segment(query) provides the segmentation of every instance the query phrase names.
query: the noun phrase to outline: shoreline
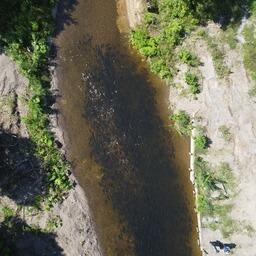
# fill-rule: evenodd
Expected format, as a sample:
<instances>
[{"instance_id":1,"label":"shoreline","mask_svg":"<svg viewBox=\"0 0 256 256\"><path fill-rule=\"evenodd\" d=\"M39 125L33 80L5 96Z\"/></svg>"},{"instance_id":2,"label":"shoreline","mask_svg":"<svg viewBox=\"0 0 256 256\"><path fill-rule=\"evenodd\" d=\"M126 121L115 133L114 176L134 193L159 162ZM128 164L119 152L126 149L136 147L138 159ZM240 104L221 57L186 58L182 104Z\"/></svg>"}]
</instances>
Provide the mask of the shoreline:
<instances>
[{"instance_id":1,"label":"shoreline","mask_svg":"<svg viewBox=\"0 0 256 256\"><path fill-rule=\"evenodd\" d=\"M84 248L80 251L86 251L89 255L96 256L102 256L102 250L95 231L95 224L93 221L92 214L90 210L89 203L85 192L74 175L72 171L72 166L71 168L71 173L70 177L71 181L75 182L75 186L68 194L72 196L84 207L80 207L83 213L83 219L80 219L80 224L82 223L84 227L83 230L90 230L90 233L87 232L86 242L83 244L88 248ZM66 158L68 153L67 154L68 148L67 150L68 138L66 132L64 128L61 124L61 113L56 113L55 116L50 117L52 128L51 126L51 130L54 134L56 139L61 142L62 146L61 150L63 151L63 154ZM53 69L51 73L52 77L52 83L51 91L58 91L58 94L60 94L61 89L60 89L56 73L56 69ZM56 105L56 109L60 109L58 103L54 103L53 109ZM77 231L78 234L81 233ZM76 220L76 217L73 218ZM75 202L70 202L73 203Z\"/></svg>"},{"instance_id":2,"label":"shoreline","mask_svg":"<svg viewBox=\"0 0 256 256\"><path fill-rule=\"evenodd\" d=\"M199 73L200 91L197 95L196 99L188 93L188 86L184 80L185 73L190 71L187 65L177 63L176 67L178 71L174 78L174 86L170 86L169 102L171 110L184 111L191 117L190 121L196 120L196 127L208 138L210 143L203 153L196 153L196 156L201 157L207 167L207 172L218 186L218 177L222 177L222 187L213 191L209 188L208 202L200 201L203 213L196 212L198 220L198 238L202 255L215 255L215 251L209 242L218 240L231 244L233 255L244 256L256 251L254 240L256 230L256 222L254 216L256 208L255 199L255 174L256 116L255 98L249 93L253 86L253 82L249 77L244 65L243 54L243 42L241 36L246 20L242 19L238 31L233 31L235 44L231 45L232 38L227 39L225 34L218 24L210 21L203 29L209 39L217 41L215 46L210 45L207 40L195 32L185 39L181 47L188 49L197 56L202 63L194 72ZM197 203L200 193L208 193L204 191L203 184L196 183L194 169L195 159L193 131L192 129L190 156L191 181L194 187ZM219 74L217 65L222 65L222 72L229 70L229 74L224 74L224 78ZM221 52L221 60L216 60L213 51ZM213 205L211 210L207 209L207 202ZM224 198L221 198L221 193L224 193ZM220 251L220 255L225 254Z\"/></svg>"},{"instance_id":3,"label":"shoreline","mask_svg":"<svg viewBox=\"0 0 256 256\"><path fill-rule=\"evenodd\" d=\"M145 1L141 0L125 0L127 12L127 16L129 21L129 25L130 29L134 29L138 24L139 26L142 20L142 17L141 17L145 9ZM193 188L193 192L195 193L194 198L195 196L195 203L198 199L198 189L195 182L195 174L194 163L195 163L194 159L195 153L194 136L193 136L195 131L196 130L192 129L192 133L190 137L190 148L188 153L189 155L190 166L188 170L187 171L189 172L190 176L190 180L192 184ZM197 211L196 210L196 204L194 205L194 209L196 216L197 220L197 224L196 226L198 237L197 241L201 252L203 256L205 255L205 252L203 248L202 227L202 223L201 214ZM169 100L169 104L171 104L173 100ZM169 95L171 95L171 91L169 89ZM171 109L175 110L175 107Z\"/></svg>"},{"instance_id":4,"label":"shoreline","mask_svg":"<svg viewBox=\"0 0 256 256\"><path fill-rule=\"evenodd\" d=\"M195 135L195 130L193 127L191 131L190 142L190 153L189 151L190 159L190 170L189 168L190 174L190 180L193 185L194 190L193 191L195 194L195 202L197 202L199 193L198 192L198 188L195 182L195 141L194 139ZM197 218L197 226L198 240L198 244L200 248L202 255L203 256L205 255L203 247L202 230L201 214L197 211L195 210ZM193 119L192 122L193 124ZM196 208L196 205L195 206Z\"/></svg>"}]
</instances>

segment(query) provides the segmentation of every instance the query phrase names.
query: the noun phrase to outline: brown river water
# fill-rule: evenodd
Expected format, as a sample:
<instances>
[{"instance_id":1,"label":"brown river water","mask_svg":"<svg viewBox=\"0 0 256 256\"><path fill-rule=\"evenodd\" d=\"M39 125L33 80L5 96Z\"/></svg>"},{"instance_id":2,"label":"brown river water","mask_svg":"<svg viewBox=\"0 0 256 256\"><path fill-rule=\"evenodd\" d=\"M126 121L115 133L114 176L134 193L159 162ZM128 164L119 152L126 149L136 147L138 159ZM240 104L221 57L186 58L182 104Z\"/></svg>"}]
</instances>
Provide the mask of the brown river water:
<instances>
[{"instance_id":1,"label":"brown river water","mask_svg":"<svg viewBox=\"0 0 256 256\"><path fill-rule=\"evenodd\" d=\"M196 219L194 211L193 189L189 180L188 163L189 142L170 129L168 102L168 87L149 72L147 65L128 45L127 22L123 3L117 6L116 0L62 0L57 15L57 25L58 29L55 41L57 49L57 65L56 72L60 94L58 101L61 117L61 124L64 128L68 147L68 156L74 169L74 173L88 198L99 241L105 256L200 256L197 244Z\"/></svg>"}]
</instances>

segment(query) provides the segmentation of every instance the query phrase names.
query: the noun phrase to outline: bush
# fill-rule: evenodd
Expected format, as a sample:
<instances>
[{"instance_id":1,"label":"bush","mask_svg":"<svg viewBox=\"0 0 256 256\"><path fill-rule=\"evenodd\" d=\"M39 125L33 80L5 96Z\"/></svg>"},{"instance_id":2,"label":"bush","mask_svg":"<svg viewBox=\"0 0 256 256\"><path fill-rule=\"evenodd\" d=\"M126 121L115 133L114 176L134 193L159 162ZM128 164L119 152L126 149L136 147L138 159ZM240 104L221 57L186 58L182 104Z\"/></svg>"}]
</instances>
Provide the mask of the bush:
<instances>
[{"instance_id":1,"label":"bush","mask_svg":"<svg viewBox=\"0 0 256 256\"><path fill-rule=\"evenodd\" d=\"M189 115L184 111L180 111L175 114L174 114L169 118L175 122L175 127L176 129L180 134L188 136L191 135L192 126Z\"/></svg>"},{"instance_id":2,"label":"bush","mask_svg":"<svg viewBox=\"0 0 256 256\"><path fill-rule=\"evenodd\" d=\"M207 148L207 137L204 135L200 134L198 135L194 138L195 144L195 148L196 152L200 153L201 152L205 149Z\"/></svg>"},{"instance_id":3,"label":"bush","mask_svg":"<svg viewBox=\"0 0 256 256\"><path fill-rule=\"evenodd\" d=\"M158 20L157 21L157 17L156 14L150 12L146 12L144 15L144 21L146 24L147 25L156 25Z\"/></svg>"},{"instance_id":4,"label":"bush","mask_svg":"<svg viewBox=\"0 0 256 256\"><path fill-rule=\"evenodd\" d=\"M139 27L132 31L132 32L130 36L130 41L133 47L134 47L143 55L147 57L152 57L156 55L157 53L158 47L157 43L155 39L149 36L148 32L143 27Z\"/></svg>"},{"instance_id":5,"label":"bush","mask_svg":"<svg viewBox=\"0 0 256 256\"><path fill-rule=\"evenodd\" d=\"M185 80L189 87L189 92L193 94L194 95L200 93L200 88L199 81L198 77L194 74L190 72L186 72L185 76Z\"/></svg>"},{"instance_id":6,"label":"bush","mask_svg":"<svg viewBox=\"0 0 256 256\"><path fill-rule=\"evenodd\" d=\"M163 79L171 79L172 77L172 72L171 72L169 67L168 67L163 59L155 58L154 58L150 60L150 67L151 71L155 74L157 74Z\"/></svg>"},{"instance_id":7,"label":"bush","mask_svg":"<svg viewBox=\"0 0 256 256\"><path fill-rule=\"evenodd\" d=\"M162 78L172 78L172 72L170 71L170 67L173 60L172 55L176 46L182 42L186 36L194 27L199 21L194 17L185 1L175 1L163 0L154 2L158 4L157 13L146 13L144 16L144 27L140 26L131 32L130 39L132 46L138 50L143 56L153 58L150 63L152 71L157 74Z\"/></svg>"},{"instance_id":8,"label":"bush","mask_svg":"<svg viewBox=\"0 0 256 256\"><path fill-rule=\"evenodd\" d=\"M185 49L182 49L178 54L179 59L184 63L189 65L193 67L196 67L200 65L200 62L198 58L195 54L192 54L189 50Z\"/></svg>"},{"instance_id":9,"label":"bush","mask_svg":"<svg viewBox=\"0 0 256 256\"><path fill-rule=\"evenodd\" d=\"M201 157L197 157L196 159L195 157L195 166L196 184L198 188L198 193L197 210L203 215L212 215L214 211L214 206L212 201L210 197L210 192L216 190L217 188L216 184L217 180L213 173L210 169L207 162L202 159Z\"/></svg>"},{"instance_id":10,"label":"bush","mask_svg":"<svg viewBox=\"0 0 256 256\"><path fill-rule=\"evenodd\" d=\"M5 218L9 218L15 215L15 211L11 208L7 207L4 207L0 210L2 210L4 217Z\"/></svg>"}]
</instances>

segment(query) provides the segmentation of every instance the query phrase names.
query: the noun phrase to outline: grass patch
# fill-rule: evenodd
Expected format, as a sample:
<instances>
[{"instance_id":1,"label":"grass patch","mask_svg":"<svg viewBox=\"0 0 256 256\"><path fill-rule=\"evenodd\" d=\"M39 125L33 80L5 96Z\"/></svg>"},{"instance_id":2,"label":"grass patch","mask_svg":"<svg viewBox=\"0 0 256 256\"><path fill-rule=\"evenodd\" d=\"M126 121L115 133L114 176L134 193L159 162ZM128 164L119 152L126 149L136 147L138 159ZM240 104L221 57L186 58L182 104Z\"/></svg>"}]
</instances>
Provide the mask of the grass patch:
<instances>
[{"instance_id":1,"label":"grass patch","mask_svg":"<svg viewBox=\"0 0 256 256\"><path fill-rule=\"evenodd\" d=\"M256 97L256 85L254 85L249 91L248 93L250 97Z\"/></svg>"},{"instance_id":2,"label":"grass patch","mask_svg":"<svg viewBox=\"0 0 256 256\"><path fill-rule=\"evenodd\" d=\"M230 49L235 49L237 45L236 34L237 30L237 26L231 25L227 27L223 32L223 40L229 45Z\"/></svg>"},{"instance_id":3,"label":"grass patch","mask_svg":"<svg viewBox=\"0 0 256 256\"><path fill-rule=\"evenodd\" d=\"M4 216L4 218L9 218L13 216L15 216L15 212L12 208L8 207L2 207L2 209L1 209Z\"/></svg>"},{"instance_id":4,"label":"grass patch","mask_svg":"<svg viewBox=\"0 0 256 256\"><path fill-rule=\"evenodd\" d=\"M179 58L181 62L187 64L192 67L198 67L201 63L199 59L195 54L191 52L187 49L184 49L184 48L180 50L178 54L178 58Z\"/></svg>"},{"instance_id":5,"label":"grass patch","mask_svg":"<svg viewBox=\"0 0 256 256\"><path fill-rule=\"evenodd\" d=\"M232 191L233 193L235 185L236 184L234 175L233 174L232 170L228 163L224 162L222 162L219 167L217 171L218 173L219 181L223 184L224 184L226 188L228 188L230 192Z\"/></svg>"},{"instance_id":6,"label":"grass patch","mask_svg":"<svg viewBox=\"0 0 256 256\"><path fill-rule=\"evenodd\" d=\"M210 196L211 192L217 189L216 182L217 184L217 180L210 168L207 162L205 161L200 157L196 157L195 161L196 179L196 184L198 188L198 193L197 210L203 215L212 215L214 211L214 208L213 201Z\"/></svg>"},{"instance_id":7,"label":"grass patch","mask_svg":"<svg viewBox=\"0 0 256 256\"><path fill-rule=\"evenodd\" d=\"M190 72L186 72L185 75L185 82L187 83L189 90L190 93L194 95L198 94L199 92L200 94L200 88L199 79L196 74Z\"/></svg>"},{"instance_id":8,"label":"grass patch","mask_svg":"<svg viewBox=\"0 0 256 256\"><path fill-rule=\"evenodd\" d=\"M170 119L175 122L175 129L182 135L188 136L191 135L192 125L190 118L190 116L184 111L178 111L178 112L172 115L171 115Z\"/></svg>"},{"instance_id":9,"label":"grass patch","mask_svg":"<svg viewBox=\"0 0 256 256\"><path fill-rule=\"evenodd\" d=\"M55 217L50 218L47 220L46 227L46 231L51 232L62 226L62 221L60 217L59 216L55 216Z\"/></svg>"},{"instance_id":10,"label":"grass patch","mask_svg":"<svg viewBox=\"0 0 256 256\"><path fill-rule=\"evenodd\" d=\"M230 133L230 128L225 125L223 125L218 128L220 129L218 129L221 134L222 137L225 141L230 142L232 140L233 136L231 132Z\"/></svg>"},{"instance_id":11,"label":"grass patch","mask_svg":"<svg viewBox=\"0 0 256 256\"><path fill-rule=\"evenodd\" d=\"M197 210L205 217L210 217L205 225L205 226L210 228L214 230L219 229L222 233L224 237L228 237L235 231L237 226L237 222L230 217L229 214L233 205L227 204L226 200L233 194L233 190L235 185L235 180L231 169L227 163L222 163L214 172L207 162L200 157L196 157L195 162L196 180L196 184L198 191ZM212 196L217 193L220 196ZM223 198L222 195L226 195Z\"/></svg>"},{"instance_id":12,"label":"grass patch","mask_svg":"<svg viewBox=\"0 0 256 256\"><path fill-rule=\"evenodd\" d=\"M254 97L256 96L256 64L255 60L256 56L256 35L255 37L256 29L254 23L249 23L251 24L246 25L243 32L245 42L243 45L243 55L244 65L247 71L247 72L253 81L254 83L253 87L249 90L249 96ZM253 20L255 20L255 17L253 17ZM255 13L254 16L256 15Z\"/></svg>"},{"instance_id":13,"label":"grass patch","mask_svg":"<svg viewBox=\"0 0 256 256\"><path fill-rule=\"evenodd\" d=\"M222 79L228 76L231 72L229 68L227 66L224 61L224 54L223 50L221 50L216 42L217 39L212 37L205 31L199 30L201 31L197 34L200 36L204 39L207 44L209 50L212 56L215 70L218 77Z\"/></svg>"},{"instance_id":14,"label":"grass patch","mask_svg":"<svg viewBox=\"0 0 256 256\"><path fill-rule=\"evenodd\" d=\"M196 153L203 153L207 147L208 140L206 136L202 134L199 134L194 137L195 145L195 149Z\"/></svg>"}]
</instances>

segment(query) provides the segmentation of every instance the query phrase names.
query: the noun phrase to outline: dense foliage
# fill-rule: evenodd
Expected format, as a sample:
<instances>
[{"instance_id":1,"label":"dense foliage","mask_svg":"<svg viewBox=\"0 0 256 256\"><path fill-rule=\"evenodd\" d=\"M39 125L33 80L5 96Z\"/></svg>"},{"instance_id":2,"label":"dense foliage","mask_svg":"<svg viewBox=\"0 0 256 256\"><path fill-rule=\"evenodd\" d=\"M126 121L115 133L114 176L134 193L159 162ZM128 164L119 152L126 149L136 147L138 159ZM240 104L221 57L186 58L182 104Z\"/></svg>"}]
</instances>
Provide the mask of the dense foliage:
<instances>
[{"instance_id":1,"label":"dense foliage","mask_svg":"<svg viewBox=\"0 0 256 256\"><path fill-rule=\"evenodd\" d=\"M71 187L70 181L67 175L67 167L55 145L53 137L48 130L48 118L47 114L48 108L47 99L49 95L50 80L50 76L48 68L48 60L50 48L49 43L49 38L53 31L53 19L51 13L52 9L56 3L56 0L15 0L13 1L1 0L0 5L0 45L9 56L14 59L18 65L21 72L29 81L30 97L27 101L29 109L28 115L23 120L26 124L31 138L34 143L37 155L43 160L44 166L49 171L49 191L47 199L50 205L55 201L61 198L63 192Z\"/></svg>"},{"instance_id":2,"label":"dense foliage","mask_svg":"<svg viewBox=\"0 0 256 256\"><path fill-rule=\"evenodd\" d=\"M191 135L192 125L190 118L187 112L183 111L178 111L177 113L173 114L170 118L173 122L174 120L176 130L181 134L184 135L188 136Z\"/></svg>"},{"instance_id":3,"label":"dense foliage","mask_svg":"<svg viewBox=\"0 0 256 256\"><path fill-rule=\"evenodd\" d=\"M154 13L150 10L144 14L144 23L133 31L130 39L133 46L138 49L143 56L150 58L150 65L152 72L157 74L162 78L168 79L172 78L174 72L175 52L175 47L181 43L188 33L189 34L197 24L206 22L207 20L212 19L221 23L224 27L230 23L235 23L245 14L246 8L249 4L254 7L255 0L248 0L244 1L236 0L158 0L157 12ZM178 57L184 62L196 66L200 64L194 56L190 56L189 52L183 51ZM220 68L219 73L223 74L228 72L222 64L223 63L217 63L217 68ZM218 60L220 51L213 47L214 49L215 58ZM157 4L154 0L154 6Z\"/></svg>"},{"instance_id":4,"label":"dense foliage","mask_svg":"<svg viewBox=\"0 0 256 256\"><path fill-rule=\"evenodd\" d=\"M174 48L181 43L181 41L185 38L186 34L190 32L198 21L193 15L187 4L183 1L178 1L160 0L158 6L159 13L157 14L146 13L145 18L145 24L137 28L131 33L131 37L130 39L133 46L138 49L140 53L146 57L150 57L150 65L152 72L159 74L161 78L169 79L172 78L172 70L171 65L174 55Z\"/></svg>"}]
</instances>

